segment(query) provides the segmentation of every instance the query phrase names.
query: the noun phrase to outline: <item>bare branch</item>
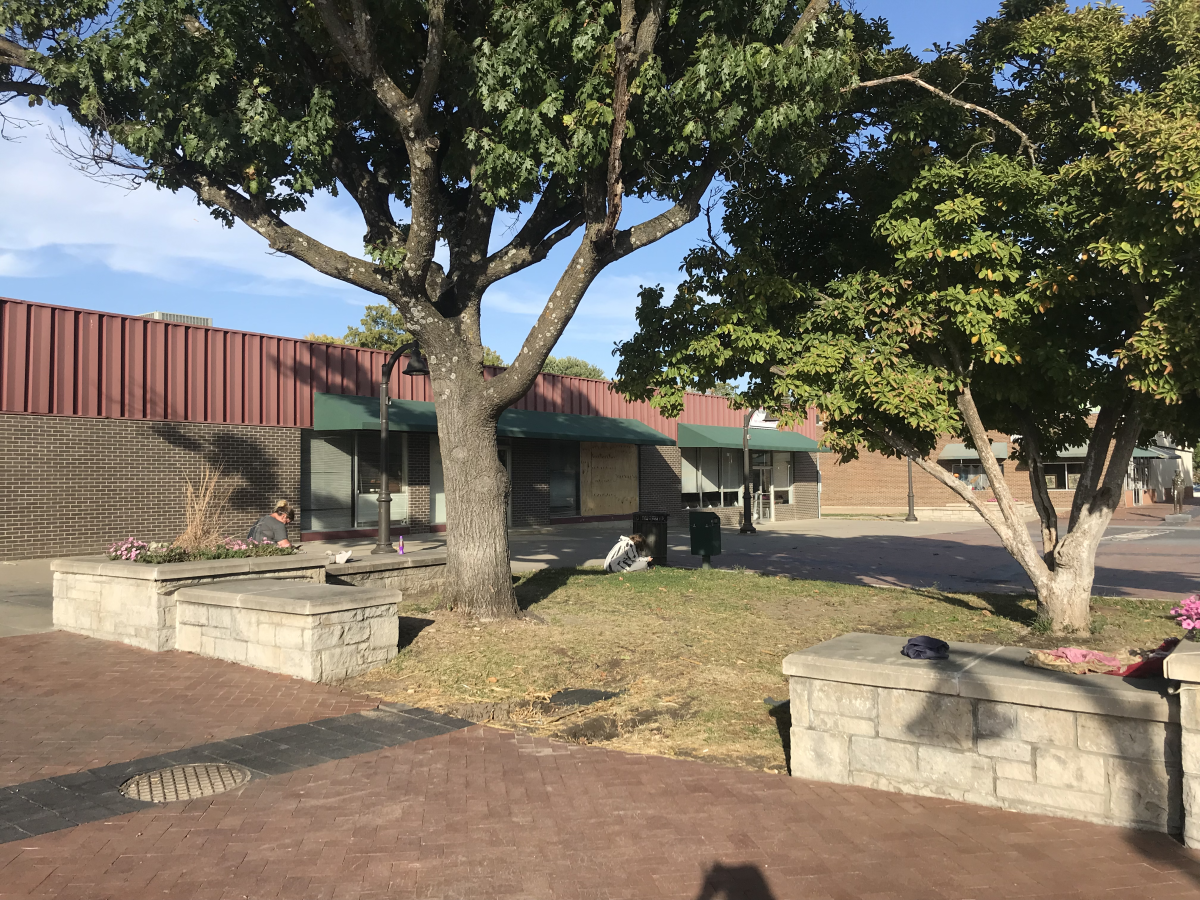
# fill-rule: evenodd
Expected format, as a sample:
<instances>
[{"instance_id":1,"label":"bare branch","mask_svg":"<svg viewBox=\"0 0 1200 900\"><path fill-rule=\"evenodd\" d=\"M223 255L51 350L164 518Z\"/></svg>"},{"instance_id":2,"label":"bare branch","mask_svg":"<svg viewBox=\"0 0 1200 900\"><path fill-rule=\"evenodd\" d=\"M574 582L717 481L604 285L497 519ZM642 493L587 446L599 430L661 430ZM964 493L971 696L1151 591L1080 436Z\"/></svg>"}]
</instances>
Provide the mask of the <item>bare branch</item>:
<instances>
[{"instance_id":1,"label":"bare branch","mask_svg":"<svg viewBox=\"0 0 1200 900\"><path fill-rule=\"evenodd\" d=\"M426 57L420 79L413 100L419 115L423 118L428 115L439 84L444 51L445 35L445 0L432 0L429 4L429 15Z\"/></svg>"},{"instance_id":2,"label":"bare branch","mask_svg":"<svg viewBox=\"0 0 1200 900\"><path fill-rule=\"evenodd\" d=\"M1039 428L1027 417L1024 433L1021 438L1022 446L1028 458L1030 484L1033 501L1041 524L1043 559L1049 569L1054 567L1054 552L1058 542L1058 523L1057 514L1048 490L1041 450Z\"/></svg>"},{"instance_id":3,"label":"bare branch","mask_svg":"<svg viewBox=\"0 0 1200 900\"><path fill-rule=\"evenodd\" d=\"M19 96L46 96L48 89L47 85L25 80L14 80L12 81L0 81L0 94L10 93Z\"/></svg>"},{"instance_id":4,"label":"bare branch","mask_svg":"<svg viewBox=\"0 0 1200 900\"><path fill-rule=\"evenodd\" d=\"M799 44L813 26L820 15L824 13L830 4L828 0L810 0L808 5L782 45L783 49L791 49Z\"/></svg>"},{"instance_id":5,"label":"bare branch","mask_svg":"<svg viewBox=\"0 0 1200 900\"><path fill-rule=\"evenodd\" d=\"M405 95L384 69L376 54L369 13L361 0L349 0L353 20L349 25L343 21L336 0L313 0L327 32L349 67L361 78L369 83L376 98L405 133L412 129L417 111L411 99Z\"/></svg>"},{"instance_id":6,"label":"bare branch","mask_svg":"<svg viewBox=\"0 0 1200 900\"><path fill-rule=\"evenodd\" d=\"M990 526L1003 538L1006 528L1004 522L996 519L993 512L989 509L975 496L975 492L966 484L941 467L925 459L916 447L889 428L876 423L870 425L868 431L911 460L919 467L956 494L980 514L986 523Z\"/></svg>"},{"instance_id":7,"label":"bare branch","mask_svg":"<svg viewBox=\"0 0 1200 900\"><path fill-rule=\"evenodd\" d=\"M1088 446L1077 486L1074 494L1068 528L1068 532L1074 531L1085 505L1090 503L1099 488L1106 458L1119 420L1123 403L1109 403L1101 406Z\"/></svg>"},{"instance_id":8,"label":"bare branch","mask_svg":"<svg viewBox=\"0 0 1200 900\"><path fill-rule=\"evenodd\" d=\"M987 108L959 99L921 79L919 71L862 82L842 89L843 94L857 89L883 86L898 83L910 83L932 93L952 105L982 114L1003 126L1017 136L1033 167L1037 168L1036 155L1036 147L1025 132L1013 123Z\"/></svg>"},{"instance_id":9,"label":"bare branch","mask_svg":"<svg viewBox=\"0 0 1200 900\"><path fill-rule=\"evenodd\" d=\"M294 257L326 275L396 301L397 293L374 264L328 246L289 225L257 199L249 198L228 186L222 185L190 167L181 165L171 169L204 203L217 207L234 216L266 239L272 250Z\"/></svg>"},{"instance_id":10,"label":"bare branch","mask_svg":"<svg viewBox=\"0 0 1200 900\"><path fill-rule=\"evenodd\" d=\"M488 258L483 284L489 285L545 259L554 246L568 237L584 224L582 210L575 201L561 206L558 186L561 180L553 176L543 191L533 212L517 234L505 247L499 249Z\"/></svg>"},{"instance_id":11,"label":"bare branch","mask_svg":"<svg viewBox=\"0 0 1200 900\"><path fill-rule=\"evenodd\" d=\"M618 258L625 256L664 237L696 219L700 212L703 198L720 168L723 156L712 148L708 155L690 178L690 182L683 196L672 207L647 221L616 234L614 244Z\"/></svg>"},{"instance_id":12,"label":"bare branch","mask_svg":"<svg viewBox=\"0 0 1200 900\"><path fill-rule=\"evenodd\" d=\"M662 16L665 0L656 0L635 32L636 14L636 0L622 0L621 31L615 42L615 67L613 105L613 121L606 175L606 193L607 211L602 228L593 233L593 240L606 243L612 238L621 214L623 203L622 163L621 154L627 123L629 106L631 101L630 82L636 76L637 70L653 50Z\"/></svg>"},{"instance_id":13,"label":"bare branch","mask_svg":"<svg viewBox=\"0 0 1200 900\"><path fill-rule=\"evenodd\" d=\"M33 70L35 61L42 56L35 51L28 49L5 37L0 34L0 65L10 65Z\"/></svg>"}]
</instances>

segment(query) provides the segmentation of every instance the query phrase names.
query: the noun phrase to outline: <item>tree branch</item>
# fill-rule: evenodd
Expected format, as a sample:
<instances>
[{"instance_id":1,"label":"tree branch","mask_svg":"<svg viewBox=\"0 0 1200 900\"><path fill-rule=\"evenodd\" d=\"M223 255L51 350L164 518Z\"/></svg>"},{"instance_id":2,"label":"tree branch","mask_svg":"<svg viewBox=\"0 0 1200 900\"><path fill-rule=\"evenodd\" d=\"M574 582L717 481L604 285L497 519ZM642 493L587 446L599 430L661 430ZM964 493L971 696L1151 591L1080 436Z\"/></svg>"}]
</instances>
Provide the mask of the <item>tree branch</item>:
<instances>
[{"instance_id":1,"label":"tree branch","mask_svg":"<svg viewBox=\"0 0 1200 900\"><path fill-rule=\"evenodd\" d=\"M782 44L782 49L791 49L798 45L815 23L819 16L824 13L830 4L830 0L811 0L794 27Z\"/></svg>"},{"instance_id":2,"label":"tree branch","mask_svg":"<svg viewBox=\"0 0 1200 900\"><path fill-rule=\"evenodd\" d=\"M486 271L483 277L484 285L489 285L545 259L553 247L576 231L584 222L582 211L577 201L560 204L558 189L561 179L553 176L543 191L533 212L517 234L506 246L499 249L488 258Z\"/></svg>"},{"instance_id":3,"label":"tree branch","mask_svg":"<svg viewBox=\"0 0 1200 900\"><path fill-rule=\"evenodd\" d=\"M17 96L46 96L49 86L28 81L18 80L13 81L0 81L0 94L11 93Z\"/></svg>"},{"instance_id":4,"label":"tree branch","mask_svg":"<svg viewBox=\"0 0 1200 900\"><path fill-rule=\"evenodd\" d=\"M1067 533L1074 532L1085 504L1089 504L1099 489L1104 465L1120 415L1123 403L1110 403L1101 406L1088 446L1079 480L1072 501L1072 506Z\"/></svg>"},{"instance_id":5,"label":"tree branch","mask_svg":"<svg viewBox=\"0 0 1200 900\"><path fill-rule=\"evenodd\" d=\"M1025 132L1013 123L987 108L959 99L921 79L919 71L862 82L842 89L842 94L861 88L869 88L898 83L911 83L939 97L950 104L981 114L1000 124L1017 136L1033 167L1037 168L1036 155L1036 147Z\"/></svg>"},{"instance_id":6,"label":"tree branch","mask_svg":"<svg viewBox=\"0 0 1200 900\"><path fill-rule=\"evenodd\" d=\"M1027 418L1021 442L1029 461L1029 474L1033 501L1041 522L1043 560L1049 569L1054 567L1054 553L1058 540L1058 525L1057 514L1048 491L1044 466L1041 454L1040 431L1030 418Z\"/></svg>"},{"instance_id":7,"label":"tree branch","mask_svg":"<svg viewBox=\"0 0 1200 900\"><path fill-rule=\"evenodd\" d=\"M689 184L680 200L667 210L652 218L617 234L613 240L617 258L623 257L666 236L699 217L703 198L719 169L724 157L711 147L708 155L691 177Z\"/></svg>"},{"instance_id":8,"label":"tree branch","mask_svg":"<svg viewBox=\"0 0 1200 900\"><path fill-rule=\"evenodd\" d=\"M216 182L206 175L186 166L173 166L170 171L177 176L205 203L216 207L234 216L267 240L272 250L294 257L322 273L373 293L395 300L396 292L376 266L369 262L330 247L287 224L277 215L265 208L264 204Z\"/></svg>"},{"instance_id":9,"label":"tree branch","mask_svg":"<svg viewBox=\"0 0 1200 900\"><path fill-rule=\"evenodd\" d=\"M655 0L641 23L636 29L636 0L622 0L621 30L615 41L615 67L613 105L613 120L606 174L606 196L607 212L602 227L593 233L593 240L604 244L611 240L621 215L623 204L622 160L621 155L631 99L630 82L635 77L640 66L653 50L661 21L665 0Z\"/></svg>"},{"instance_id":10,"label":"tree branch","mask_svg":"<svg viewBox=\"0 0 1200 900\"><path fill-rule=\"evenodd\" d=\"M13 41L0 35L0 64L9 65L36 71L33 64L37 58L41 58L41 54L33 50L28 49Z\"/></svg>"},{"instance_id":11,"label":"tree branch","mask_svg":"<svg viewBox=\"0 0 1200 900\"><path fill-rule=\"evenodd\" d=\"M329 36L351 70L357 75L369 83L376 98L406 135L412 130L418 112L412 100L404 94L387 73L378 58L371 28L370 15L361 0L349 0L352 20L349 25L343 21L336 0L312 0Z\"/></svg>"}]
</instances>

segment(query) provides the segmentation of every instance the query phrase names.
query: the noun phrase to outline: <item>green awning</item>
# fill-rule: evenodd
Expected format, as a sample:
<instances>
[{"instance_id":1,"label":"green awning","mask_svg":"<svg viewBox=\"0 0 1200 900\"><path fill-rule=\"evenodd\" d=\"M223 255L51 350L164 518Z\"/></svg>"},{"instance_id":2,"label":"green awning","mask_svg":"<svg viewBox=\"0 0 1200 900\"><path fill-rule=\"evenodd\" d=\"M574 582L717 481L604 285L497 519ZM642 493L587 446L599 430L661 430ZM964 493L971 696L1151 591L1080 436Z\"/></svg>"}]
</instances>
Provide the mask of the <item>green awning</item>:
<instances>
[{"instance_id":1,"label":"green awning","mask_svg":"<svg viewBox=\"0 0 1200 900\"><path fill-rule=\"evenodd\" d=\"M1168 448L1152 446L1148 448L1135 447L1132 456L1136 459L1179 459L1178 455ZM1056 457L1059 460L1081 460L1087 457L1088 445L1069 447L1059 451Z\"/></svg>"},{"instance_id":2,"label":"green awning","mask_svg":"<svg viewBox=\"0 0 1200 900\"><path fill-rule=\"evenodd\" d=\"M978 460L979 456L976 450L967 448L965 444L959 443L950 443L939 455L938 460ZM991 442L992 455L997 459L1003 460L1008 458L1008 445L1003 442Z\"/></svg>"},{"instance_id":3,"label":"green awning","mask_svg":"<svg viewBox=\"0 0 1200 900\"><path fill-rule=\"evenodd\" d=\"M660 432L634 419L508 409L500 417L496 433L502 437L672 446L675 442ZM320 431L377 430L379 423L379 398L318 393L314 396L314 428ZM437 422L434 404L430 402L391 399L389 403L389 430L436 433Z\"/></svg>"},{"instance_id":4,"label":"green awning","mask_svg":"<svg viewBox=\"0 0 1200 900\"><path fill-rule=\"evenodd\" d=\"M683 448L743 448L743 428L726 426L679 424L677 444ZM753 428L749 429L749 445L751 450L774 451L829 452L812 439L795 432L766 428Z\"/></svg>"}]
</instances>

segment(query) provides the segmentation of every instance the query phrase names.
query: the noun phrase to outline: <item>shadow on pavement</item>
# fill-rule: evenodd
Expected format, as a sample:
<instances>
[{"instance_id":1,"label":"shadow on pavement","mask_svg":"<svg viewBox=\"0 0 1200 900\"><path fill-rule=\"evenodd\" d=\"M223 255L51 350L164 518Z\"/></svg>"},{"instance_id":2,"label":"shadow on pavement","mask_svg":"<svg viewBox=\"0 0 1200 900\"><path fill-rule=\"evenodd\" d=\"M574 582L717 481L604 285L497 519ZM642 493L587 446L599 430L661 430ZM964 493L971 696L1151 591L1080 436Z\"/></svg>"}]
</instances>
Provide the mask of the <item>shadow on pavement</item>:
<instances>
[{"instance_id":1,"label":"shadow on pavement","mask_svg":"<svg viewBox=\"0 0 1200 900\"><path fill-rule=\"evenodd\" d=\"M777 900L758 866L751 864L728 866L717 863L710 868L696 900Z\"/></svg>"}]
</instances>

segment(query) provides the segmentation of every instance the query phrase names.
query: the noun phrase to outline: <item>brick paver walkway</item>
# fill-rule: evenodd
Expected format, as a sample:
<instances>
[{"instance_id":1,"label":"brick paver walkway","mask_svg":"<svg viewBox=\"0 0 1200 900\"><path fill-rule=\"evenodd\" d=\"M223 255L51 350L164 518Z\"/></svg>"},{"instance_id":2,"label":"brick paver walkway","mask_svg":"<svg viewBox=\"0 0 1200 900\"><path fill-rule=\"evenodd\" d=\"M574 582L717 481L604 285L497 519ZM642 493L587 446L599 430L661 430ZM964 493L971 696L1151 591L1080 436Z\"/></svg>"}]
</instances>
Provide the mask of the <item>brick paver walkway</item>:
<instances>
[{"instance_id":1,"label":"brick paver walkway","mask_svg":"<svg viewBox=\"0 0 1200 900\"><path fill-rule=\"evenodd\" d=\"M185 653L156 653L60 632L0 638L0 785L9 785L125 761L156 753L376 707L377 702L329 687Z\"/></svg>"},{"instance_id":2,"label":"brick paver walkway","mask_svg":"<svg viewBox=\"0 0 1200 900\"><path fill-rule=\"evenodd\" d=\"M160 806L0 845L0 899L339 900L354 898L436 898L466 900L621 898L699 900L1028 900L1200 898L1200 862L1170 837L928 799L567 744L477 726L264 778L215 797ZM61 634L0 639L0 769L8 783L348 712L374 704L353 695L186 654L153 654Z\"/></svg>"},{"instance_id":3,"label":"brick paver walkway","mask_svg":"<svg viewBox=\"0 0 1200 900\"><path fill-rule=\"evenodd\" d=\"M226 795L154 809L0 847L0 898L52 897L70 900L285 898L460 898L470 900L553 898L679 898L683 900L833 900L1075 898L1200 897L1200 866L1171 838L869 790L570 745L477 727L253 783Z\"/></svg>"}]
</instances>

